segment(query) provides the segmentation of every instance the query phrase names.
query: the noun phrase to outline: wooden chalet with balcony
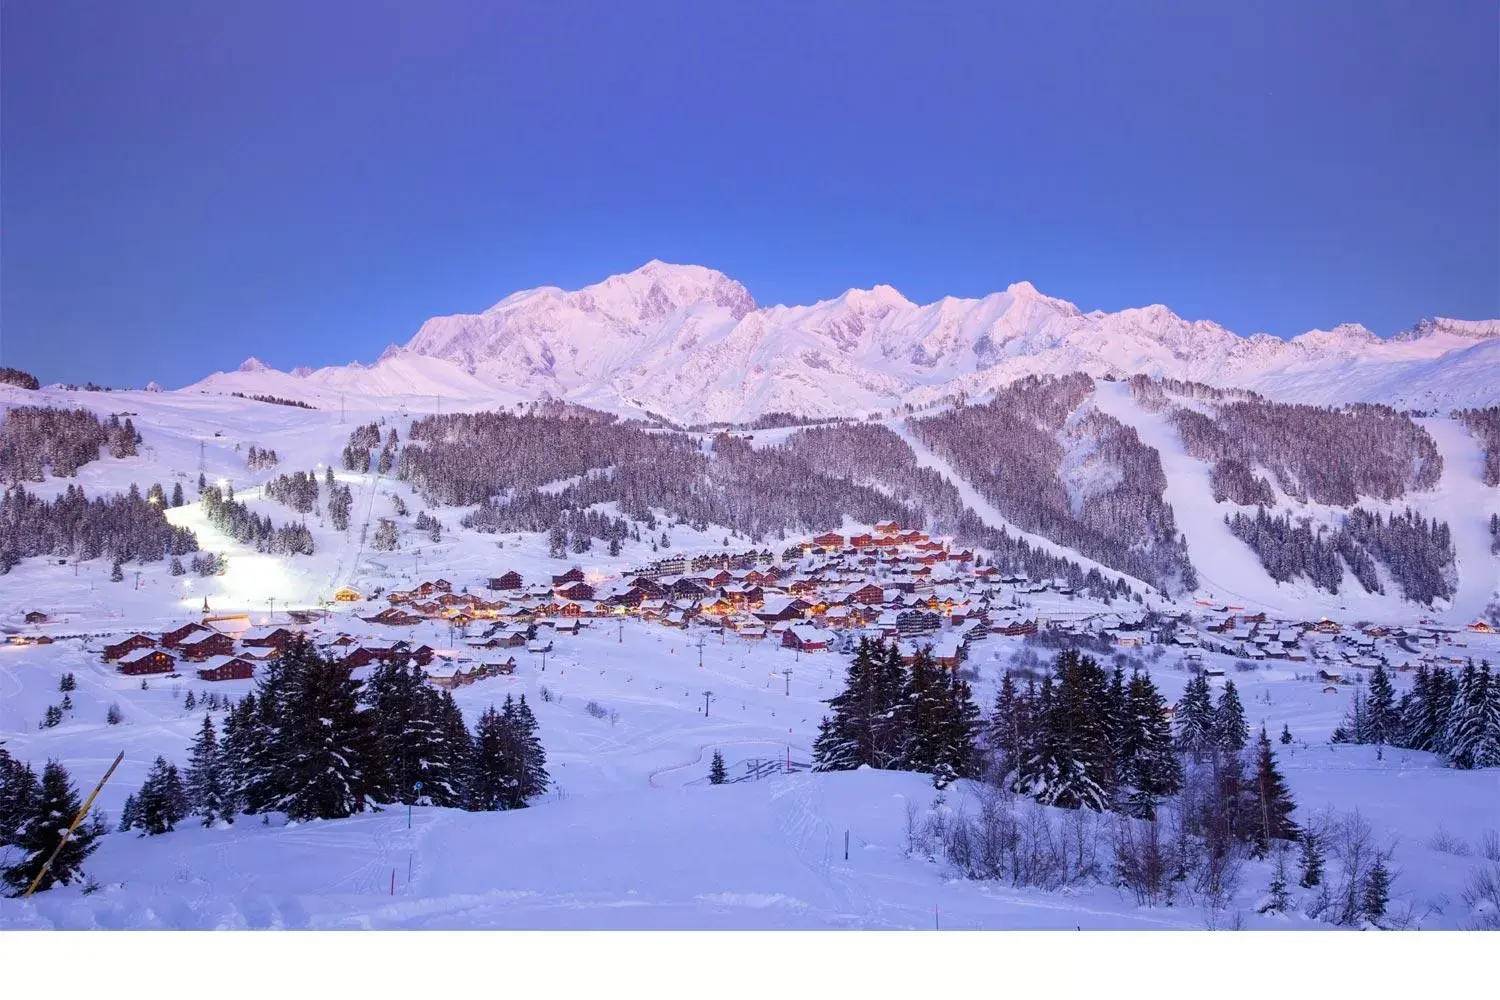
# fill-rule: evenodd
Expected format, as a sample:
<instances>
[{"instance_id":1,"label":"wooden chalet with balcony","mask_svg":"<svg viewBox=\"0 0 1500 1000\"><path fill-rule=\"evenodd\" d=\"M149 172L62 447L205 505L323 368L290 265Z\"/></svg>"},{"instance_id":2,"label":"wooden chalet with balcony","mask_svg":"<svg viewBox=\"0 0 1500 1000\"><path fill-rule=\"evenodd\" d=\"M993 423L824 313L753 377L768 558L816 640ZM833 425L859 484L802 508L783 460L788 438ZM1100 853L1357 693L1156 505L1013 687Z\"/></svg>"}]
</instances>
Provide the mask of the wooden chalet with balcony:
<instances>
[{"instance_id":1,"label":"wooden chalet with balcony","mask_svg":"<svg viewBox=\"0 0 1500 1000\"><path fill-rule=\"evenodd\" d=\"M133 676L170 673L175 669L176 661L174 657L162 650L141 648L128 653L118 660L117 669L122 674Z\"/></svg>"},{"instance_id":2,"label":"wooden chalet with balcony","mask_svg":"<svg viewBox=\"0 0 1500 1000\"><path fill-rule=\"evenodd\" d=\"M254 673L254 662L242 656L225 656L213 658L207 661L196 671L199 678L206 681L217 681L251 679Z\"/></svg>"},{"instance_id":3,"label":"wooden chalet with balcony","mask_svg":"<svg viewBox=\"0 0 1500 1000\"><path fill-rule=\"evenodd\" d=\"M131 653L143 649L148 649L156 647L156 640L149 636L142 633L136 633L118 642L105 646L102 652L103 660L108 663L117 662Z\"/></svg>"}]
</instances>

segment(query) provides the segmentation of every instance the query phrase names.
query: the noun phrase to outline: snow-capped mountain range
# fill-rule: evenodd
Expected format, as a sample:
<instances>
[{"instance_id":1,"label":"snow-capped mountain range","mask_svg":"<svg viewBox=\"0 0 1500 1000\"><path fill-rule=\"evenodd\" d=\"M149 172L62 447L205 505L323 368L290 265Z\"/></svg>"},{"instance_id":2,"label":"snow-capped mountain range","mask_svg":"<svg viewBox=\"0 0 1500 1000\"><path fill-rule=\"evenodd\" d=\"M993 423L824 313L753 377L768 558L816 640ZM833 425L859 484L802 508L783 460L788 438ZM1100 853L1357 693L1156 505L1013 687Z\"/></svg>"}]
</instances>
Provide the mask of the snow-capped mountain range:
<instances>
[{"instance_id":1,"label":"snow-capped mountain range","mask_svg":"<svg viewBox=\"0 0 1500 1000\"><path fill-rule=\"evenodd\" d=\"M921 405L961 391L973 398L1026 374L1083 371L1095 376L1140 373L1255 389L1273 398L1320 403L1374 401L1419 408L1500 403L1500 320L1427 319L1387 340L1353 323L1284 340L1264 334L1241 336L1213 322L1185 320L1162 305L1088 313L1023 281L976 300L950 297L920 306L885 284L805 306L759 306L744 285L709 267L653 262L573 292L547 287L514 293L483 312L428 319L405 347L392 346L374 363L278 372L251 358L236 371L208 376L189 390L260 393L311 399L344 392L372 396L440 396L458 401L508 402L551 396L618 412L653 412L684 424L744 420L766 412L861 416L907 403Z\"/></svg>"}]
</instances>

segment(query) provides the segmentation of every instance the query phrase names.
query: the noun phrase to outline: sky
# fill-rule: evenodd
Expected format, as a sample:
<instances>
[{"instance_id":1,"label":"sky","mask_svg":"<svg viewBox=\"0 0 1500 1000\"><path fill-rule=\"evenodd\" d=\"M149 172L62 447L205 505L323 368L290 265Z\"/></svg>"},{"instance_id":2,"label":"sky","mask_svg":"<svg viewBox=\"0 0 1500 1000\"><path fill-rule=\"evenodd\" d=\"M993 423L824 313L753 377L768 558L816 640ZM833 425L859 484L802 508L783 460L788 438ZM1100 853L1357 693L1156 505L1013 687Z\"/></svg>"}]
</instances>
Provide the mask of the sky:
<instances>
[{"instance_id":1,"label":"sky","mask_svg":"<svg viewBox=\"0 0 1500 1000\"><path fill-rule=\"evenodd\" d=\"M183 385L253 354L280 368L372 360L433 315L479 311L520 288L579 287L654 259L709 265L742 281L761 304L810 302L883 282L916 301L987 294L1021 279L1090 311L1162 302L1183 316L1280 336L1357 321L1386 336L1427 316L1500 317L1500 15L1493 1L1014 2L485 3L55 1L0 4L0 361L53 381Z\"/></svg>"}]
</instances>

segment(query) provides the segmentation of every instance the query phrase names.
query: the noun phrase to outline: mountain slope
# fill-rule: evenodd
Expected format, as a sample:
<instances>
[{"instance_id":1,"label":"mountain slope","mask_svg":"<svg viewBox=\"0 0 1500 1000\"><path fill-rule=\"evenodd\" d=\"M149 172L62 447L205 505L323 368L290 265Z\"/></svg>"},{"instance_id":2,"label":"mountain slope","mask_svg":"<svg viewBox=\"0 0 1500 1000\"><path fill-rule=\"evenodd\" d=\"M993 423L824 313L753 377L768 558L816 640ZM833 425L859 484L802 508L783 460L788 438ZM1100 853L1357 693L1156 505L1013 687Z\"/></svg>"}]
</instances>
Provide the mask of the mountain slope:
<instances>
[{"instance_id":1,"label":"mountain slope","mask_svg":"<svg viewBox=\"0 0 1500 1000\"><path fill-rule=\"evenodd\" d=\"M430 318L404 348L391 348L372 366L355 364L287 375L248 361L238 372L214 374L190 390L257 392L316 399L349 392L375 397L437 395L459 400L517 401L550 395L621 413L656 412L682 424L742 421L767 412L862 416L908 404L930 404L957 393L982 394L1030 373L1148 374L1256 389L1275 398L1308 402L1381 401L1410 405L1486 405L1500 400L1500 321L1425 320L1404 334L1384 340L1353 323L1284 340L1262 334L1243 337L1213 322L1186 320L1160 305L1088 314L1021 281L981 299L946 298L920 306L884 284L806 306L759 306L743 285L707 267L656 262L572 292L547 287L514 293L483 312Z\"/></svg>"}]
</instances>

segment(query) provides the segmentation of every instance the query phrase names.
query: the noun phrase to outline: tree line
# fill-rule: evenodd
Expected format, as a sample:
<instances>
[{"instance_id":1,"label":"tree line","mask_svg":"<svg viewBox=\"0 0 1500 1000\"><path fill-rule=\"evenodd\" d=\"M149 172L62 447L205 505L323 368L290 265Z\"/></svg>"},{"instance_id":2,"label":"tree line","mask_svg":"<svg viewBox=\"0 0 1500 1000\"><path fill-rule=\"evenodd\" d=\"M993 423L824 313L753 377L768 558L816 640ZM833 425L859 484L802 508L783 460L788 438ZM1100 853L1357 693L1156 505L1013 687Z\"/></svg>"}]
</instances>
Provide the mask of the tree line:
<instances>
[{"instance_id":1,"label":"tree line","mask_svg":"<svg viewBox=\"0 0 1500 1000\"><path fill-rule=\"evenodd\" d=\"M827 702L832 714L822 719L813 749L815 771L853 770L866 766L877 769L913 770L931 774L935 787L942 788L959 778L977 778L983 769L978 743L980 712L964 679L934 661L930 647L919 650L907 666L897 643L886 643L862 638L848 666L844 691Z\"/></svg>"},{"instance_id":2,"label":"tree line","mask_svg":"<svg viewBox=\"0 0 1500 1000\"><path fill-rule=\"evenodd\" d=\"M1372 670L1367 688L1357 692L1345 723L1334 732L1333 741L1389 746L1438 754L1447 766L1459 769L1500 767L1500 677L1495 677L1487 660L1476 666L1472 659L1461 670L1421 665L1414 675L1412 687L1397 700L1390 677L1383 663Z\"/></svg>"},{"instance_id":3,"label":"tree line","mask_svg":"<svg viewBox=\"0 0 1500 1000\"><path fill-rule=\"evenodd\" d=\"M1196 575L1163 494L1166 482L1157 451L1141 442L1135 431L1096 409L1080 413L1095 385L1087 375L1077 373L1065 376L1029 376L997 391L990 403L960 406L907 423L923 442L944 458L1008 519L1022 529L1040 535L1167 592L1196 588ZM1085 457L1105 466L1111 474L1093 479L1074 474Z\"/></svg>"},{"instance_id":4,"label":"tree line","mask_svg":"<svg viewBox=\"0 0 1500 1000\"><path fill-rule=\"evenodd\" d=\"M1256 398L1219 401L1213 414L1183 407L1173 410L1171 417L1189 454L1216 467L1213 477L1216 500L1245 504L1269 503L1270 483L1249 471L1258 468L1267 469L1285 493L1297 500L1351 508L1362 496L1387 501L1401 498L1408 492L1435 488L1442 470L1442 458L1431 436L1406 415L1381 404L1353 404L1339 408L1278 403Z\"/></svg>"},{"instance_id":5,"label":"tree line","mask_svg":"<svg viewBox=\"0 0 1500 1000\"><path fill-rule=\"evenodd\" d=\"M1411 510L1388 516L1357 507L1332 529L1322 525L1315 531L1309 518L1293 521L1289 514L1271 515L1261 506L1252 517L1238 510L1224 519L1233 534L1252 549L1272 579L1282 583L1303 576L1317 588L1338 594L1346 566L1367 593L1385 593L1375 563L1384 565L1401 588L1404 599L1423 604L1452 596L1457 583L1450 529L1446 522L1430 521Z\"/></svg>"},{"instance_id":6,"label":"tree line","mask_svg":"<svg viewBox=\"0 0 1500 1000\"><path fill-rule=\"evenodd\" d=\"M241 543L254 546L257 551L291 555L300 554L312 555L314 549L313 537L304 522L288 523L275 527L268 515L257 515L243 502L235 500L232 485L222 488L211 483L202 490L201 499L205 515L211 524Z\"/></svg>"},{"instance_id":7,"label":"tree line","mask_svg":"<svg viewBox=\"0 0 1500 1000\"><path fill-rule=\"evenodd\" d=\"M100 447L106 447L112 458L134 456L142 439L129 416L122 422L115 413L102 422L93 412L81 408L69 410L51 407L20 406L9 409L0 425L0 479L16 482L22 481L43 482L49 468L54 477L67 478L75 476L80 467L98 459Z\"/></svg>"},{"instance_id":8,"label":"tree line","mask_svg":"<svg viewBox=\"0 0 1500 1000\"><path fill-rule=\"evenodd\" d=\"M189 528L172 526L165 518L162 503L151 503L133 483L125 493L89 500L81 487L70 485L53 502L33 495L18 484L0 493L0 575L7 573L22 559L35 556L59 556L86 560L105 557L117 564L126 561L153 562L197 551L199 541Z\"/></svg>"},{"instance_id":9,"label":"tree line","mask_svg":"<svg viewBox=\"0 0 1500 1000\"><path fill-rule=\"evenodd\" d=\"M1469 409L1458 411L1455 415L1467 428L1480 445L1484 455L1482 481L1489 486L1500 486L1500 405L1479 409Z\"/></svg>"}]
</instances>

